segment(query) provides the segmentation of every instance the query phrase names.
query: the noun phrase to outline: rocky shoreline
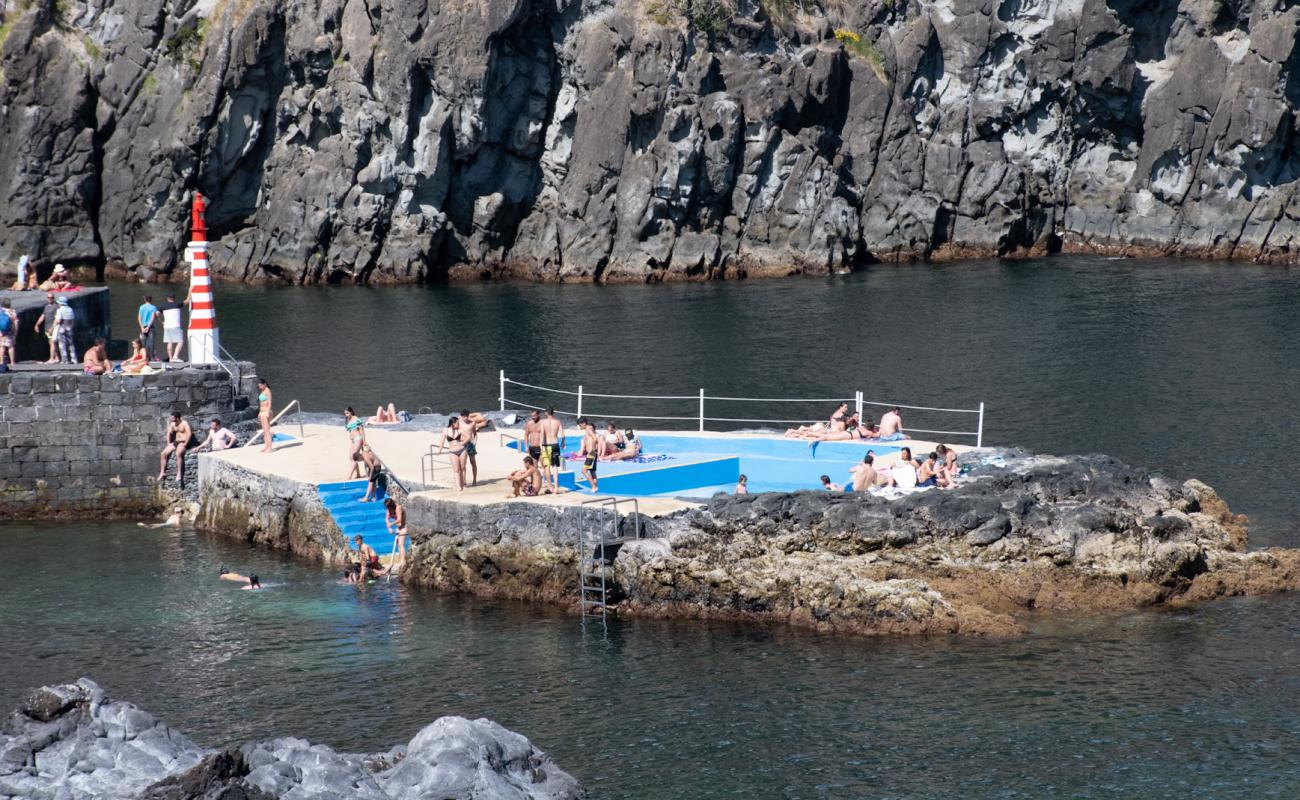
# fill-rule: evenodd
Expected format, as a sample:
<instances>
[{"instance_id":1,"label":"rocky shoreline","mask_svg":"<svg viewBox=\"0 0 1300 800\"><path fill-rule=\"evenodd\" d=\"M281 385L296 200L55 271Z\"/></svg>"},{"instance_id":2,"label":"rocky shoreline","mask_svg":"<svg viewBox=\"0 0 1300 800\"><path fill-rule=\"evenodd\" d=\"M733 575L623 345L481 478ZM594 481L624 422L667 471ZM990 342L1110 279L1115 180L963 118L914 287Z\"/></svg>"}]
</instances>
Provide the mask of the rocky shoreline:
<instances>
[{"instance_id":1,"label":"rocky shoreline","mask_svg":"<svg viewBox=\"0 0 1300 800\"><path fill-rule=\"evenodd\" d=\"M944 634L1013 635L1022 632L1030 613L1106 614L1141 608L1184 605L1233 595L1270 593L1300 588L1300 549L1248 550L1246 517L1234 514L1210 487L1196 480L1180 483L1101 455L1057 457L988 449L968 458L974 469L959 488L894 497L822 492L717 495L704 506L644 521L644 537L621 545L609 566L612 609L616 614L756 620L852 634ZM474 505L415 494L408 503L412 541L402 582L435 590L557 604L577 611L578 531L600 511L514 502ZM215 464L206 466L200 525L332 563L345 557L343 538L314 497L314 488ZM624 518L621 533L632 535L632 520Z\"/></svg>"},{"instance_id":2,"label":"rocky shoreline","mask_svg":"<svg viewBox=\"0 0 1300 800\"><path fill-rule=\"evenodd\" d=\"M211 261L216 278L261 283L401 283L498 278L569 282L654 282L837 271L871 263L1064 252L1242 258L1296 264L1300 227L1296 108L1300 100L1300 10L1287 4L1192 2L1179 3L979 2L972 0L874 0L861 4L658 0L601 2L485 0L478 9L415 2L383 14L343 0L178 4L131 0L106 9L85 0L15 5L0 23L0 176L13 190L0 199L0 263L29 252L43 275L55 262L153 281L184 271L187 201L197 189L210 197Z\"/></svg>"},{"instance_id":3,"label":"rocky shoreline","mask_svg":"<svg viewBox=\"0 0 1300 800\"><path fill-rule=\"evenodd\" d=\"M132 703L110 699L93 681L84 678L72 684L47 686L32 690L0 728L0 800L271 800L284 797L299 800L392 800L403 798L534 800L579 800L586 796L579 783L524 737L488 720L445 716L427 726L405 744L380 753L348 754L292 737L212 749L202 748Z\"/></svg>"}]
</instances>

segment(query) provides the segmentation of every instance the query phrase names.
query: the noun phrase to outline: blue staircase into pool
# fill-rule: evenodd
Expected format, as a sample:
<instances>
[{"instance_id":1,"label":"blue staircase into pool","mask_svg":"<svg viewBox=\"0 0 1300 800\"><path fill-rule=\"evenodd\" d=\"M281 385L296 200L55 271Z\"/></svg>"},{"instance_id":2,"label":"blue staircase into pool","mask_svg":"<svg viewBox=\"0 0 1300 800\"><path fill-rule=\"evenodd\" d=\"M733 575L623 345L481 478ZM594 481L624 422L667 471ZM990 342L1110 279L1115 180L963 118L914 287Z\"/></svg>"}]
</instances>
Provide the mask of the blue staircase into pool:
<instances>
[{"instance_id":1,"label":"blue staircase into pool","mask_svg":"<svg viewBox=\"0 0 1300 800\"><path fill-rule=\"evenodd\" d=\"M322 502L347 540L349 548L353 546L352 536L358 535L381 556L390 555L393 545L393 537L386 526L386 514L382 502L384 495L381 491L375 502L361 503L368 483L364 480L342 482L319 484L317 490Z\"/></svg>"}]
</instances>

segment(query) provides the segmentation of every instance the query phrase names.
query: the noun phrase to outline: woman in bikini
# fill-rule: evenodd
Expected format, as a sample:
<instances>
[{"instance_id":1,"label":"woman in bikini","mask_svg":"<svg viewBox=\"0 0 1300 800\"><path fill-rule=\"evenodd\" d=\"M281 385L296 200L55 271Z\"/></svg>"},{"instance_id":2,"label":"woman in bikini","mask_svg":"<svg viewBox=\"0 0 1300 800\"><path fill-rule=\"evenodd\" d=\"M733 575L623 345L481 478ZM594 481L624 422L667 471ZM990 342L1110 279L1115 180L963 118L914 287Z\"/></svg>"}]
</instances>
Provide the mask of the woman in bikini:
<instances>
[{"instance_id":1,"label":"woman in bikini","mask_svg":"<svg viewBox=\"0 0 1300 800\"><path fill-rule=\"evenodd\" d=\"M120 369L123 373L130 374L137 374L147 367L147 359L146 354L138 339L133 339L131 343L132 347L132 354L130 358L120 364Z\"/></svg>"},{"instance_id":2,"label":"woman in bikini","mask_svg":"<svg viewBox=\"0 0 1300 800\"><path fill-rule=\"evenodd\" d=\"M366 443L363 423L356 415L353 408L349 406L344 410L345 429L349 437L349 453L350 471L348 475L348 479L359 476L360 472L361 452Z\"/></svg>"},{"instance_id":3,"label":"woman in bikini","mask_svg":"<svg viewBox=\"0 0 1300 800\"><path fill-rule=\"evenodd\" d=\"M825 432L811 437L808 446L813 448L818 442L833 441L857 441L869 438L867 431L858 425L856 414L846 421L844 430L838 431Z\"/></svg>"},{"instance_id":4,"label":"woman in bikini","mask_svg":"<svg viewBox=\"0 0 1300 800\"><path fill-rule=\"evenodd\" d=\"M258 398L258 416L264 443L262 450L265 454L273 451L273 443L271 429L272 405L273 400L271 388L265 379L259 378L258 383L259 391Z\"/></svg>"},{"instance_id":5,"label":"woman in bikini","mask_svg":"<svg viewBox=\"0 0 1300 800\"><path fill-rule=\"evenodd\" d=\"M397 552L397 561L392 568L396 569L404 565L408 532L407 527L407 517L405 508L397 503L393 498L385 498L384 505L386 512L386 524L389 530L395 537L395 548Z\"/></svg>"},{"instance_id":6,"label":"woman in bikini","mask_svg":"<svg viewBox=\"0 0 1300 800\"><path fill-rule=\"evenodd\" d=\"M448 422L448 426L444 429L438 452L440 454L446 450L451 454L451 464L455 478L457 491L463 491L465 482L465 469L467 461L468 437L466 430L462 428L458 417L452 416Z\"/></svg>"}]
</instances>

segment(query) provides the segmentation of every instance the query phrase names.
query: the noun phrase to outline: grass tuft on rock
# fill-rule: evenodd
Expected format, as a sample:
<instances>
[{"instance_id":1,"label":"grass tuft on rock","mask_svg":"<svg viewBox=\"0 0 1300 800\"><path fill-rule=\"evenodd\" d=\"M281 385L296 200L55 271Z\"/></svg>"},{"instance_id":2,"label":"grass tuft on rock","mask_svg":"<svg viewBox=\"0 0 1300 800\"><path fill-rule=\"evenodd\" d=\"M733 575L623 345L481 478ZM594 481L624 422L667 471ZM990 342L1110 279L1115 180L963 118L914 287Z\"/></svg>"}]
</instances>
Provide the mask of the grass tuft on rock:
<instances>
[{"instance_id":1,"label":"grass tuft on rock","mask_svg":"<svg viewBox=\"0 0 1300 800\"><path fill-rule=\"evenodd\" d=\"M885 60L883 55L877 47L870 41L861 37L857 32L842 28L835 30L834 34L836 39L841 42L847 51L861 59L870 67L881 83L887 87L892 85L885 68Z\"/></svg>"}]
</instances>

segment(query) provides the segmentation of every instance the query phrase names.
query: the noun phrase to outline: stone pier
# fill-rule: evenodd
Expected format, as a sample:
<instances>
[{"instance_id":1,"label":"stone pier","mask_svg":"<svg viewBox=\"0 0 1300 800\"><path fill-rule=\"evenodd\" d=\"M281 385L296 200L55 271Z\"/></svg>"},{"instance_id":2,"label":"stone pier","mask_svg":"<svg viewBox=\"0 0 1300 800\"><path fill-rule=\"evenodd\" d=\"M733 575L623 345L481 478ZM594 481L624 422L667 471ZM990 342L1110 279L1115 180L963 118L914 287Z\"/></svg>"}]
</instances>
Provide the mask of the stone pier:
<instances>
[{"instance_id":1,"label":"stone pier","mask_svg":"<svg viewBox=\"0 0 1300 800\"><path fill-rule=\"evenodd\" d=\"M78 354L84 353L98 336L111 340L111 324L108 287L93 287L60 293L69 300L69 304L77 316L74 340ZM49 355L47 341L42 333L35 331L35 325L42 313L46 302L47 293L43 291L0 291L0 299L8 299L19 318L19 327L16 343L18 361L44 361Z\"/></svg>"},{"instance_id":2,"label":"stone pier","mask_svg":"<svg viewBox=\"0 0 1300 800\"><path fill-rule=\"evenodd\" d=\"M95 377L72 371L0 373L0 521L22 519L129 517L156 513L164 501L155 482L167 418L173 410L183 412L197 431L213 415L231 421L256 415L249 398L256 393L256 366L246 362L232 365L236 378L219 366L172 369L153 375L131 376L118 373Z\"/></svg>"}]
</instances>

